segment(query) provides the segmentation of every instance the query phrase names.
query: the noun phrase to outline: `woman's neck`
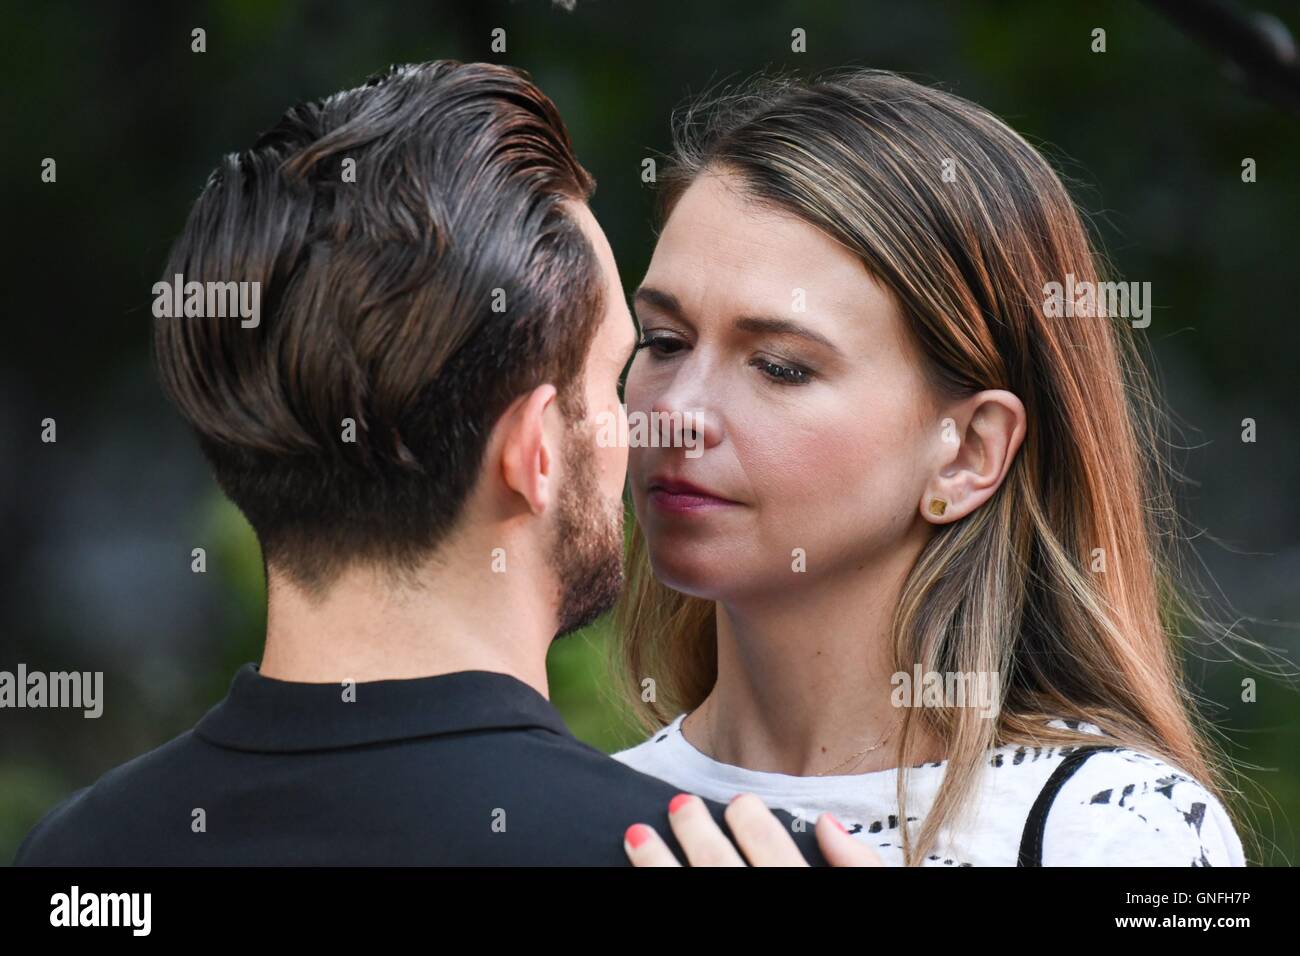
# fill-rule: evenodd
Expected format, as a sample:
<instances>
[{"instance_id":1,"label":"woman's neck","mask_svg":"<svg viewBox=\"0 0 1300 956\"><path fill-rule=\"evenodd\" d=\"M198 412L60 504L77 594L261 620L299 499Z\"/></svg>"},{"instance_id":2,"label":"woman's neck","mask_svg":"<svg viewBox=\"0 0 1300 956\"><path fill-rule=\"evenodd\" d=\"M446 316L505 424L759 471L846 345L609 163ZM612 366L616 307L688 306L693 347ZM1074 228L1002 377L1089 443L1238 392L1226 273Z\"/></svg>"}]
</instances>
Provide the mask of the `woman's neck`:
<instances>
[{"instance_id":1,"label":"woman's neck","mask_svg":"<svg viewBox=\"0 0 1300 956\"><path fill-rule=\"evenodd\" d=\"M803 776L863 773L896 767L895 753L905 712L891 703L893 667L890 626L912 558L883 567L864 567L837 577L806 578L800 585L740 602L717 603L718 680L705 702L684 722L683 731L693 746L722 762L750 769ZM911 762L943 759L942 742L926 735Z\"/></svg>"}]
</instances>

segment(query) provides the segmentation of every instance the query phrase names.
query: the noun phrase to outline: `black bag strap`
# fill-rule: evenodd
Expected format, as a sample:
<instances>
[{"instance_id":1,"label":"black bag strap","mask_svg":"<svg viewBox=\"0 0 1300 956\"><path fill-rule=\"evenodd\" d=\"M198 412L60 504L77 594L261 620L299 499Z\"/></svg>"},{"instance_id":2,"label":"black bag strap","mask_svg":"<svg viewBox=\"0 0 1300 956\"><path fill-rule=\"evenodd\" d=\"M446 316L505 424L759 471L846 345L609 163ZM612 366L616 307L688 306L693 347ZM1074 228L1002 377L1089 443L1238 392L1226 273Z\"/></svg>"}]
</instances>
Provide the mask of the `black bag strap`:
<instances>
[{"instance_id":1,"label":"black bag strap","mask_svg":"<svg viewBox=\"0 0 1300 956\"><path fill-rule=\"evenodd\" d=\"M1116 746L1090 745L1078 747L1065 757L1051 775L1040 792L1030 812L1023 831L1019 850L1017 867L1042 867L1042 844L1047 817L1056 796L1067 781L1092 754L1100 751L1117 750Z\"/></svg>"}]
</instances>

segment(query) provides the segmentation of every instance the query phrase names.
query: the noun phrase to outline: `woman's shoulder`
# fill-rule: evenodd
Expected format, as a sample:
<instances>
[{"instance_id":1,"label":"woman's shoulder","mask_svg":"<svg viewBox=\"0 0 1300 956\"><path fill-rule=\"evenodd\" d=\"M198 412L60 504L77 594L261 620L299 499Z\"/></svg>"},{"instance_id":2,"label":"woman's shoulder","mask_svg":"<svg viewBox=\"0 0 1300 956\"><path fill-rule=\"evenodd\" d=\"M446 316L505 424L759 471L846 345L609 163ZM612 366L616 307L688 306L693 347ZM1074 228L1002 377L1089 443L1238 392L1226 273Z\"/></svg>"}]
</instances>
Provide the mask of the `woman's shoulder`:
<instances>
[{"instance_id":1,"label":"woman's shoulder","mask_svg":"<svg viewBox=\"0 0 1300 956\"><path fill-rule=\"evenodd\" d=\"M1051 807L1043 837L1043 865L1152 866L1246 866L1241 841L1224 806L1200 780L1157 756L1123 746L1091 753L1062 786ZM1068 720L1083 732L1101 733L1094 725Z\"/></svg>"},{"instance_id":2,"label":"woman's shoulder","mask_svg":"<svg viewBox=\"0 0 1300 956\"><path fill-rule=\"evenodd\" d=\"M665 762L671 760L670 754L674 750L670 742L679 732L679 728L686 715L684 711L666 725L653 732L643 742L610 754L613 758L643 772L654 773L654 769L662 767Z\"/></svg>"}]
</instances>

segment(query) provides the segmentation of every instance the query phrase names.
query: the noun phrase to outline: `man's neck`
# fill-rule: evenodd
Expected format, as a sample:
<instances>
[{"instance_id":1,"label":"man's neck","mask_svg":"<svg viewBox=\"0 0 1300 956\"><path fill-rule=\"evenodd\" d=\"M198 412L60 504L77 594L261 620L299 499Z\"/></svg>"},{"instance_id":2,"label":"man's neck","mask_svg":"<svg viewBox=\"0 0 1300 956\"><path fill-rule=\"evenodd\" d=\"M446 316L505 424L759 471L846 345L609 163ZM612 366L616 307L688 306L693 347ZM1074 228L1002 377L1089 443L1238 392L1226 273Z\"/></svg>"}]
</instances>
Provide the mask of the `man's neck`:
<instances>
[{"instance_id":1,"label":"man's neck","mask_svg":"<svg viewBox=\"0 0 1300 956\"><path fill-rule=\"evenodd\" d=\"M545 661L554 630L555 611L540 588L524 586L537 578L527 573L493 573L489 561L445 557L436 564L432 561L417 574L418 586L402 585L379 570L352 566L333 582L324 596L315 600L274 569L270 571L266 644L259 672L277 680L312 683L361 682L427 677L469 670L484 670L512 675L549 698Z\"/></svg>"}]
</instances>

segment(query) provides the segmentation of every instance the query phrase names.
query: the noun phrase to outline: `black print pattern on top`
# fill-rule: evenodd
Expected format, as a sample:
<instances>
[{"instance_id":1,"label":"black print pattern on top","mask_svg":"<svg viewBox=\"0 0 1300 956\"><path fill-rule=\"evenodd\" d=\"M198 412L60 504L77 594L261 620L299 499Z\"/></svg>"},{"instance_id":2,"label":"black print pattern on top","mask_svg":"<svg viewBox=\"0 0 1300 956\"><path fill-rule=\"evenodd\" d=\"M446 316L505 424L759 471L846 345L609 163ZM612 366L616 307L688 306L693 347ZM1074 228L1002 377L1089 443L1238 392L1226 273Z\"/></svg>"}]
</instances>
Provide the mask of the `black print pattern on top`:
<instances>
[{"instance_id":1,"label":"black print pattern on top","mask_svg":"<svg viewBox=\"0 0 1300 956\"><path fill-rule=\"evenodd\" d=\"M1019 766L1027 762L1031 763L1040 760L1057 760L1077 750L1079 746L1067 745L1066 746L1032 747L1019 746L1009 754L1000 751L993 754L988 762L989 767L996 769L1006 766ZM873 820L868 823L842 821L851 836L864 832L874 834L898 829L898 816L891 814L884 820ZM973 866L974 864L930 854L926 860L949 866ZM879 848L893 848L902 853L903 845L894 841L875 844ZM916 765L916 767L943 767L944 761L935 761ZM1077 731L1080 725L1073 721L1060 721ZM916 816L908 816L908 822L919 822Z\"/></svg>"},{"instance_id":2,"label":"black print pattern on top","mask_svg":"<svg viewBox=\"0 0 1300 956\"><path fill-rule=\"evenodd\" d=\"M1206 821L1208 806L1203 788L1192 778L1171 768L1162 761L1142 753L1130 750L1120 750L1113 753L1114 758L1132 766L1140 776L1138 780L1096 791L1085 799L1090 806L1110 806L1133 814L1157 833L1164 828L1186 828L1197 847L1189 862L1191 867L1208 867L1213 866L1202 838L1202 829Z\"/></svg>"},{"instance_id":3,"label":"black print pattern on top","mask_svg":"<svg viewBox=\"0 0 1300 956\"><path fill-rule=\"evenodd\" d=\"M1156 758L1127 749L1093 753L1058 792L1044 824L1042 849L1044 866L1074 865L1245 866L1240 842L1220 804L1192 778ZM832 811L852 834L877 849L887 866L903 864L895 788L897 772L889 770L856 775L804 777L754 771L721 763L696 750L680 732L683 714L641 744L615 754L614 758L690 792L725 802L741 792L754 792L767 803L813 822L821 812ZM1036 747L1009 744L990 753L985 774L974 793L975 818L955 833L946 829L924 865L959 866L1016 866L1019 845L1030 809L1048 779L1077 745ZM909 828L915 836L944 777L946 760L916 764L909 774ZM1096 725L1057 718L1049 725L1099 735Z\"/></svg>"}]
</instances>

